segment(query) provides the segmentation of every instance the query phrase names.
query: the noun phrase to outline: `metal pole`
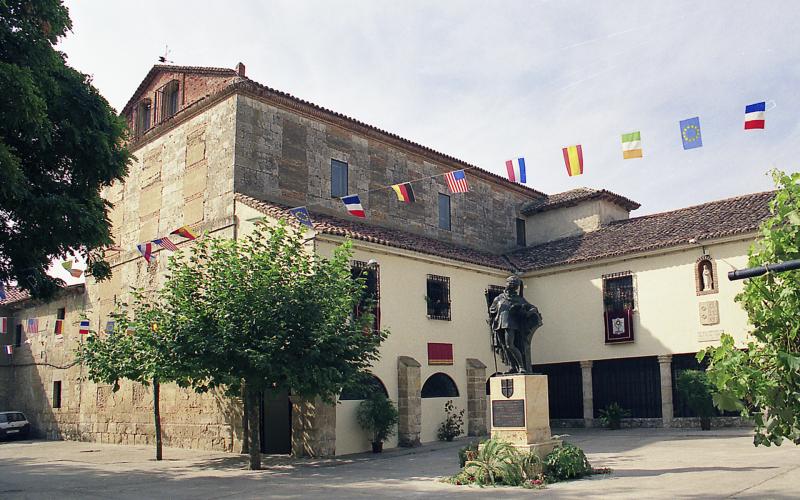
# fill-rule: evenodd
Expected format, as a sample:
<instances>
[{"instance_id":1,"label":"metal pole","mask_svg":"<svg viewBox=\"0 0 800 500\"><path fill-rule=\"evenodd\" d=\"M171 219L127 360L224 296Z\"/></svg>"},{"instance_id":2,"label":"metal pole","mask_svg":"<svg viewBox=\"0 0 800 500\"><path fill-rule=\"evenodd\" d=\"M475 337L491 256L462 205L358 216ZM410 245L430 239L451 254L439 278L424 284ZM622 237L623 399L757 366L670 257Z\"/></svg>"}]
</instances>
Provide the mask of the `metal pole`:
<instances>
[{"instance_id":1,"label":"metal pole","mask_svg":"<svg viewBox=\"0 0 800 500\"><path fill-rule=\"evenodd\" d=\"M763 275L769 272L782 272L792 270L800 269L800 259L771 264L767 264L750 268L741 269L728 272L728 279L731 281L744 279Z\"/></svg>"}]
</instances>

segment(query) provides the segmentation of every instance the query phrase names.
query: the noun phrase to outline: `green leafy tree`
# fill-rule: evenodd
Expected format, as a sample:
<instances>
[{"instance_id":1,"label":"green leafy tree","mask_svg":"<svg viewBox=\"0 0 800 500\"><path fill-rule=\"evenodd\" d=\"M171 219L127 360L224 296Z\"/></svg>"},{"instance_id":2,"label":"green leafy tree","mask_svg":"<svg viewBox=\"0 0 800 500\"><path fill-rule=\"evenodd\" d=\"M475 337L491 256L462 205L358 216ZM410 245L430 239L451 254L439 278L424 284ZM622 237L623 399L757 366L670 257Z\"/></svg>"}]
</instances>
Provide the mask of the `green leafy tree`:
<instances>
[{"instance_id":1,"label":"green leafy tree","mask_svg":"<svg viewBox=\"0 0 800 500\"><path fill-rule=\"evenodd\" d=\"M114 392L119 390L121 380L125 379L148 386L152 386L156 452L156 460L162 460L162 439L160 409L160 388L162 383L175 382L184 387L189 386L189 376L193 371L188 358L179 356L176 348L174 331L170 326L170 318L165 316L154 293L146 295L141 291L135 291L133 295L134 300L132 305L123 304L118 311L112 314L114 329L107 335L92 335L78 351L79 358L88 368L88 376L92 381L111 384Z\"/></svg>"},{"instance_id":2,"label":"green leafy tree","mask_svg":"<svg viewBox=\"0 0 800 500\"><path fill-rule=\"evenodd\" d=\"M366 371L378 358L379 347L388 332L372 331L373 316L368 313L353 316L354 309L362 299L365 281L351 276L351 247L349 241L336 249L330 258L320 257L304 244L302 235L282 221L271 229L260 223L251 235L237 240L205 237L197 240L190 254L171 259L169 275L163 291L165 309L176 337L176 344L185 357L195 358L192 384L197 391L222 386L234 397L244 392L249 431L247 435L251 469L260 468L257 401L264 388L285 389L294 395L332 402L343 387Z\"/></svg>"},{"instance_id":3,"label":"green leafy tree","mask_svg":"<svg viewBox=\"0 0 800 500\"><path fill-rule=\"evenodd\" d=\"M744 289L735 299L746 309L752 328L752 340L748 342L746 351L737 349L731 336L723 335L720 347L706 349L698 354L698 360L708 356L710 363L707 374L716 391L713 397L715 405L724 410L739 410L743 416L753 418L755 425L754 445L780 445L784 438L800 445L800 313L800 271L795 270L777 274L771 273L745 281ZM779 189L770 204L770 217L762 223L759 238L749 252L748 266L757 266L800 258L800 174L773 171L773 177Z\"/></svg>"},{"instance_id":4,"label":"green leafy tree","mask_svg":"<svg viewBox=\"0 0 800 500\"><path fill-rule=\"evenodd\" d=\"M106 216L107 203L99 196L100 189L126 176L130 154L125 146L126 125L92 85L90 77L69 67L64 54L53 47L72 28L68 12L59 0L0 0L0 149L0 282L17 281L20 286L43 298L51 296L62 283L44 273L52 259L78 252L88 257L90 270L97 279L104 279L111 273L108 264L100 258L97 249L112 243Z\"/></svg>"}]
</instances>

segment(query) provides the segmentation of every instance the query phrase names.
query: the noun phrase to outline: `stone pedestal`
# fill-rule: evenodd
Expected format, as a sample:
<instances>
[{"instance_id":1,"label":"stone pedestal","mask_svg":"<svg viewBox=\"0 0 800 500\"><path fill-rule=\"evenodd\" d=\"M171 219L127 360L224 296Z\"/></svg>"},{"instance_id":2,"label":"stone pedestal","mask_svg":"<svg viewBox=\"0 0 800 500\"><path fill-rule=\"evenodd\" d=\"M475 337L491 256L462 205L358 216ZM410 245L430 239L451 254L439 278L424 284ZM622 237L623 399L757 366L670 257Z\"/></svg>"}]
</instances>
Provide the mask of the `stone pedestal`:
<instances>
[{"instance_id":1,"label":"stone pedestal","mask_svg":"<svg viewBox=\"0 0 800 500\"><path fill-rule=\"evenodd\" d=\"M506 441L523 451L533 451L542 458L563 442L552 438L549 421L549 405L547 376L519 374L499 376L490 378L491 432L491 438Z\"/></svg>"}]
</instances>

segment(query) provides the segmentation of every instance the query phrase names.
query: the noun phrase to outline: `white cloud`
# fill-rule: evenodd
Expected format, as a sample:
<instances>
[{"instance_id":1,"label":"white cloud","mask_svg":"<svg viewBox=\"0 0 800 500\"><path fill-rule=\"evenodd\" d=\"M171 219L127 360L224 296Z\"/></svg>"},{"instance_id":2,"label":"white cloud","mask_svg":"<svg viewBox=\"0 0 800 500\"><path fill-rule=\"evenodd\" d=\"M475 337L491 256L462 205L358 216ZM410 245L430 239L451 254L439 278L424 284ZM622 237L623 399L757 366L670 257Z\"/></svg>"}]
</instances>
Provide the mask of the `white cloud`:
<instances>
[{"instance_id":1,"label":"white cloud","mask_svg":"<svg viewBox=\"0 0 800 500\"><path fill-rule=\"evenodd\" d=\"M168 43L174 63L231 67L242 60L255 80L375 125L501 174L505 159L525 155L533 188L553 193L585 185L611 189L643 203L642 214L772 187L764 173L775 162L784 169L796 170L800 99L795 90L800 72L797 30L800 5L791 1L756 3L722 1L626 2L463 2L318 1L244 2L167 2L144 0L133 2L69 1L75 31L62 43L72 65L95 76L95 84L119 110ZM762 132L743 132L744 105L770 98L779 106L767 114L767 130ZM677 121L700 115L704 139L702 150L682 151ZM586 175L567 178L560 148L578 142L584 146ZM641 129L645 159L622 161L620 134Z\"/></svg>"}]
</instances>

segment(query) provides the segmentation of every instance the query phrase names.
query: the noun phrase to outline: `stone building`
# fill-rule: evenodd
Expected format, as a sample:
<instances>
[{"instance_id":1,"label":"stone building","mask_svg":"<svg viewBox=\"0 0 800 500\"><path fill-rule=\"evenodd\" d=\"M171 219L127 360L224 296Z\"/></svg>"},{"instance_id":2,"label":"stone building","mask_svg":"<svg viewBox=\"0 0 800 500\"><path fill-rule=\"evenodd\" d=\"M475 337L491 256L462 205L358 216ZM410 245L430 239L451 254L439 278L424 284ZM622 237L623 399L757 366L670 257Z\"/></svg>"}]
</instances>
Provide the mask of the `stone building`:
<instances>
[{"instance_id":1,"label":"stone building","mask_svg":"<svg viewBox=\"0 0 800 500\"><path fill-rule=\"evenodd\" d=\"M69 356L81 343L77 319L84 314L101 336L114 306L127 297L131 286L153 288L163 283L166 258L147 264L135 247L185 225L197 231L235 239L251 231L253 217L289 218L288 207L307 205L315 225L308 233L317 254L327 255L347 237L354 242L354 267L367 267L378 304L380 325L392 331L372 372L376 382L397 404L401 413L399 433L387 446L410 446L435 439L447 399L466 410L469 435L485 435L488 424L486 382L492 373L506 369L493 356L486 324L486 295L496 294L510 272L523 277L526 297L539 307L545 322L533 340L534 368L549 375L551 417L571 425L593 425L598 410L612 400L621 403L642 425L683 425L691 414L675 400L673 382L677 371L694 366L690 356L728 331L742 342L747 334L746 316L732 300L742 284L720 279L729 268L743 267L758 224L767 216L770 193L759 193L643 217L629 217L640 204L606 190L578 189L549 196L382 130L249 80L241 63L234 69L154 65L122 111L135 135L130 145L136 159L125 182L110 187L104 195L114 206L109 214L118 250L106 253L114 272L112 280L67 289L55 300L44 305L14 292L0 306L0 316L10 317L11 331L0 336L0 344L17 343L13 355L0 354L0 405L27 412L39 433L48 437L138 444L152 441L152 402L148 387L125 383L118 392L83 379L86 371ZM355 422L358 394L342 394L336 406L265 392L262 413L262 451L320 455L345 454L369 449L368 438ZM199 395L169 385L161 389L165 445L238 452L242 441L242 402L216 394ZM363 221L348 215L338 197L358 192L368 215ZM442 176L445 172L464 169L471 191L451 194ZM386 185L420 179L413 183L416 204L400 203ZM64 315L61 336L41 325ZM28 319L39 319L38 331L27 331Z\"/></svg>"}]
</instances>

